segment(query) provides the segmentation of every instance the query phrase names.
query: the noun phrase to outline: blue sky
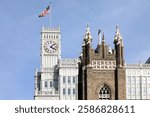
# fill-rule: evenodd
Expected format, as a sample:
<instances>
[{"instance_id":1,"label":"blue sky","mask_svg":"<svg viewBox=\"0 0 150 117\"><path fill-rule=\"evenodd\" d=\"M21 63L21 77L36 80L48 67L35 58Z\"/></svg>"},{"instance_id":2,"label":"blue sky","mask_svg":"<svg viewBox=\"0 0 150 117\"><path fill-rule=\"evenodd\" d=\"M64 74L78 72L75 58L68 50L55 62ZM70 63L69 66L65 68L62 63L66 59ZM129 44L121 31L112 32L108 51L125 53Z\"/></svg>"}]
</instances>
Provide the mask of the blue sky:
<instances>
[{"instance_id":1,"label":"blue sky","mask_svg":"<svg viewBox=\"0 0 150 117\"><path fill-rule=\"evenodd\" d=\"M81 46L87 23L90 25L91 31L93 38L93 47L95 48L97 44L97 31L100 27L105 35L106 43L111 45L113 49L113 41L115 33L115 28L116 24L119 24L121 34L123 38L125 49L125 57L126 63L139 63L139 61L145 62L150 55L150 1L148 0L51 0L52 4L52 26L56 27L60 26L61 30L62 38L62 58L77 58L81 50ZM48 6L49 0L1 0L0 9L0 54L1 52L0 59L0 99L33 99L34 87L34 72L35 68L40 66L40 33L42 25L49 26L49 16L42 18L38 18L39 13L43 10Z\"/></svg>"}]
</instances>

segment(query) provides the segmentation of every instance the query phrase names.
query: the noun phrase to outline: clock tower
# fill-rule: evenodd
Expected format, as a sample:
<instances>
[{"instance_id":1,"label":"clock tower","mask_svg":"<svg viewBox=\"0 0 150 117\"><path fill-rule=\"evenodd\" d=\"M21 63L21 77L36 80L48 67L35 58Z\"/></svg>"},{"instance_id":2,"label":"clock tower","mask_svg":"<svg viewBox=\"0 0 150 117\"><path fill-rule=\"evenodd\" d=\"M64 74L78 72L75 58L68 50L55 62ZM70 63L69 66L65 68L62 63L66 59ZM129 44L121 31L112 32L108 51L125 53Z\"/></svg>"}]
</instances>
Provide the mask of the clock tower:
<instances>
[{"instance_id":1,"label":"clock tower","mask_svg":"<svg viewBox=\"0 0 150 117\"><path fill-rule=\"evenodd\" d=\"M41 55L40 53L41 58L41 62L40 71L36 70L35 73L35 94L34 98L37 99L48 99L55 100L59 99L58 88L58 75L59 77L58 68L58 62L61 57L61 42L60 40L61 36L60 32L60 28L48 28L42 27L41 36Z\"/></svg>"}]
</instances>

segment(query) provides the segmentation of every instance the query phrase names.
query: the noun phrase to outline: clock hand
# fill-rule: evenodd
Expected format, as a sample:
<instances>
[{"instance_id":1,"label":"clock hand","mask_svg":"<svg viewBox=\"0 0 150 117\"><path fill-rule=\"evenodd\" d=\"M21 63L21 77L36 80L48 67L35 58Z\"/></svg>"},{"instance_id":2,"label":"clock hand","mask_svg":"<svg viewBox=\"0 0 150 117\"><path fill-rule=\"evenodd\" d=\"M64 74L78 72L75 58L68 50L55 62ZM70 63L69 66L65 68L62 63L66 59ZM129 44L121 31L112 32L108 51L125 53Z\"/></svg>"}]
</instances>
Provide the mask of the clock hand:
<instances>
[{"instance_id":1,"label":"clock hand","mask_svg":"<svg viewBox=\"0 0 150 117\"><path fill-rule=\"evenodd\" d=\"M52 46L51 47L51 48L55 50L57 49Z\"/></svg>"},{"instance_id":2,"label":"clock hand","mask_svg":"<svg viewBox=\"0 0 150 117\"><path fill-rule=\"evenodd\" d=\"M53 46L57 44L55 44L50 45Z\"/></svg>"},{"instance_id":3,"label":"clock hand","mask_svg":"<svg viewBox=\"0 0 150 117\"><path fill-rule=\"evenodd\" d=\"M53 44L49 47L57 49L53 46L56 46L56 44Z\"/></svg>"},{"instance_id":4,"label":"clock hand","mask_svg":"<svg viewBox=\"0 0 150 117\"><path fill-rule=\"evenodd\" d=\"M53 45L49 45L49 46L51 49Z\"/></svg>"}]
</instances>

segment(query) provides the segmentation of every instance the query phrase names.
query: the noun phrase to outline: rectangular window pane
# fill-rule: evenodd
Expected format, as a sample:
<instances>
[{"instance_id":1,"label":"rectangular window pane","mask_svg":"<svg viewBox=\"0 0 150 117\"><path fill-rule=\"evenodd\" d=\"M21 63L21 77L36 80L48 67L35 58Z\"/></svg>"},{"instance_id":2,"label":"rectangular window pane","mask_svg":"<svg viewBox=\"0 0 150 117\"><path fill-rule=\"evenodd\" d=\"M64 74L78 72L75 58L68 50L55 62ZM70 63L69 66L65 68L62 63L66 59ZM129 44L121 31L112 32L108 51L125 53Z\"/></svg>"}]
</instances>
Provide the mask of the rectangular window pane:
<instances>
[{"instance_id":1,"label":"rectangular window pane","mask_svg":"<svg viewBox=\"0 0 150 117\"><path fill-rule=\"evenodd\" d=\"M76 77L73 77L73 83L77 82L76 81Z\"/></svg>"},{"instance_id":2,"label":"rectangular window pane","mask_svg":"<svg viewBox=\"0 0 150 117\"><path fill-rule=\"evenodd\" d=\"M145 86L144 88L143 86L143 95L146 95L147 94L146 90L147 91Z\"/></svg>"},{"instance_id":3,"label":"rectangular window pane","mask_svg":"<svg viewBox=\"0 0 150 117\"><path fill-rule=\"evenodd\" d=\"M48 86L47 81L45 81L45 88L49 87Z\"/></svg>"},{"instance_id":4,"label":"rectangular window pane","mask_svg":"<svg viewBox=\"0 0 150 117\"><path fill-rule=\"evenodd\" d=\"M50 87L52 87L52 81L50 81Z\"/></svg>"},{"instance_id":5,"label":"rectangular window pane","mask_svg":"<svg viewBox=\"0 0 150 117\"><path fill-rule=\"evenodd\" d=\"M150 94L150 87L148 87L148 90L147 88L148 91L149 96Z\"/></svg>"},{"instance_id":6,"label":"rectangular window pane","mask_svg":"<svg viewBox=\"0 0 150 117\"><path fill-rule=\"evenodd\" d=\"M131 78L132 77L128 76L127 79L126 83L127 81L127 85L130 85L131 81L130 82Z\"/></svg>"},{"instance_id":7,"label":"rectangular window pane","mask_svg":"<svg viewBox=\"0 0 150 117\"><path fill-rule=\"evenodd\" d=\"M69 75L68 79L68 83L71 83L71 77Z\"/></svg>"},{"instance_id":8,"label":"rectangular window pane","mask_svg":"<svg viewBox=\"0 0 150 117\"><path fill-rule=\"evenodd\" d=\"M146 82L146 77L143 77L142 79L142 83L145 84Z\"/></svg>"},{"instance_id":9,"label":"rectangular window pane","mask_svg":"<svg viewBox=\"0 0 150 117\"><path fill-rule=\"evenodd\" d=\"M148 77L148 78L147 81L148 79L148 84L150 84L150 77Z\"/></svg>"},{"instance_id":10,"label":"rectangular window pane","mask_svg":"<svg viewBox=\"0 0 150 117\"><path fill-rule=\"evenodd\" d=\"M135 76L133 76L132 79L131 83L132 81L132 85L135 85Z\"/></svg>"},{"instance_id":11,"label":"rectangular window pane","mask_svg":"<svg viewBox=\"0 0 150 117\"><path fill-rule=\"evenodd\" d=\"M63 95L65 95L66 91L65 93L65 88L63 88Z\"/></svg>"},{"instance_id":12,"label":"rectangular window pane","mask_svg":"<svg viewBox=\"0 0 150 117\"><path fill-rule=\"evenodd\" d=\"M127 78L127 82L131 83L130 82L131 77L129 75Z\"/></svg>"},{"instance_id":13,"label":"rectangular window pane","mask_svg":"<svg viewBox=\"0 0 150 117\"><path fill-rule=\"evenodd\" d=\"M135 88L133 86L132 90L132 94L135 95Z\"/></svg>"},{"instance_id":14,"label":"rectangular window pane","mask_svg":"<svg viewBox=\"0 0 150 117\"><path fill-rule=\"evenodd\" d=\"M64 75L63 77L63 82L64 84L66 79Z\"/></svg>"},{"instance_id":15,"label":"rectangular window pane","mask_svg":"<svg viewBox=\"0 0 150 117\"><path fill-rule=\"evenodd\" d=\"M70 88L68 88L68 95L72 94L71 93Z\"/></svg>"},{"instance_id":16,"label":"rectangular window pane","mask_svg":"<svg viewBox=\"0 0 150 117\"><path fill-rule=\"evenodd\" d=\"M76 91L74 87L73 90L73 94L76 94Z\"/></svg>"},{"instance_id":17,"label":"rectangular window pane","mask_svg":"<svg viewBox=\"0 0 150 117\"><path fill-rule=\"evenodd\" d=\"M140 83L140 76L137 76L136 80L136 84L139 85Z\"/></svg>"},{"instance_id":18,"label":"rectangular window pane","mask_svg":"<svg viewBox=\"0 0 150 117\"><path fill-rule=\"evenodd\" d=\"M131 92L130 87L127 87L127 91L129 95Z\"/></svg>"},{"instance_id":19,"label":"rectangular window pane","mask_svg":"<svg viewBox=\"0 0 150 117\"><path fill-rule=\"evenodd\" d=\"M40 84L38 84L38 91L40 91Z\"/></svg>"}]
</instances>

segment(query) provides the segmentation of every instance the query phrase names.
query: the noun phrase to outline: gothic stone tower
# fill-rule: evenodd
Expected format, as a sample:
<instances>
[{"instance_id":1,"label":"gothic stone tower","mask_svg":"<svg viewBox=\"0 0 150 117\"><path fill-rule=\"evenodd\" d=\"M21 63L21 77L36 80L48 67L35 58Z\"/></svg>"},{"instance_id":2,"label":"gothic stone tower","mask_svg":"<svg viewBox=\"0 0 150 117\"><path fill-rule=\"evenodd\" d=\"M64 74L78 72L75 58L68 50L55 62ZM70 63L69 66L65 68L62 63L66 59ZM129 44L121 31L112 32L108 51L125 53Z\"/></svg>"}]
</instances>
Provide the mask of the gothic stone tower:
<instances>
[{"instance_id":1,"label":"gothic stone tower","mask_svg":"<svg viewBox=\"0 0 150 117\"><path fill-rule=\"evenodd\" d=\"M118 26L116 28L116 33L114 39L114 47L116 48L112 49L109 45L106 45L105 41L104 34L102 34L102 42L98 44L96 49L92 49L92 38L89 26L87 26L86 33L83 42L82 49L82 53L80 57L79 68L79 73L78 98L81 100L96 100L100 99L101 100L105 99L114 100L122 100L126 99L126 86L125 75L124 54L124 49L122 37L121 37Z\"/></svg>"}]
</instances>

